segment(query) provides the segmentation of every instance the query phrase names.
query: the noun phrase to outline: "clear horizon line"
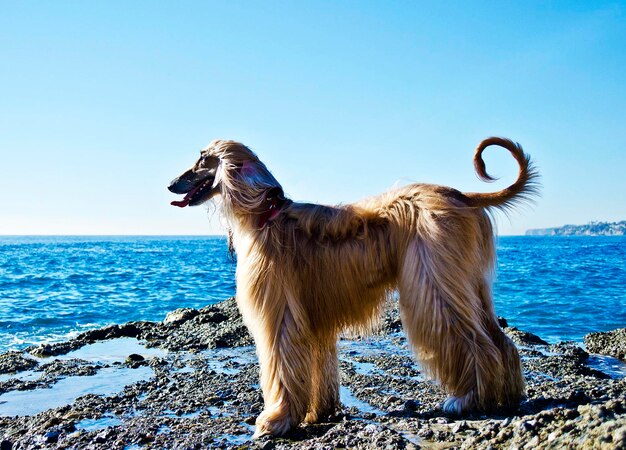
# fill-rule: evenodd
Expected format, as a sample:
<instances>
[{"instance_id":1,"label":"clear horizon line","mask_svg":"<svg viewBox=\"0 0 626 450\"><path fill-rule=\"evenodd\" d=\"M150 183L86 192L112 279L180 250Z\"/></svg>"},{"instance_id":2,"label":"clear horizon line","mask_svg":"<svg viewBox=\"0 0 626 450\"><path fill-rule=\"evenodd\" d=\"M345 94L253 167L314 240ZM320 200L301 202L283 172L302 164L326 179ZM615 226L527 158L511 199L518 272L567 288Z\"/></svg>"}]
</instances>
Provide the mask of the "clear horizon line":
<instances>
[{"instance_id":1,"label":"clear horizon line","mask_svg":"<svg viewBox=\"0 0 626 450\"><path fill-rule=\"evenodd\" d=\"M158 237L179 237L183 236L194 237L226 237L226 234L154 234L156 233L150 234L88 234L84 233L74 234L67 234L56 233L52 234L0 234L0 237L44 237L67 236L103 237L129 237L133 236L140 237L147 237L151 236Z\"/></svg>"},{"instance_id":2,"label":"clear horizon line","mask_svg":"<svg viewBox=\"0 0 626 450\"><path fill-rule=\"evenodd\" d=\"M69 237L81 236L88 237L227 237L227 234L153 234L88 234L84 233L74 234L63 234L59 233L49 234L41 233L43 234L4 234L0 233L0 237L60 237L64 236ZM510 236L527 236L524 234L499 234L495 237Z\"/></svg>"}]
</instances>

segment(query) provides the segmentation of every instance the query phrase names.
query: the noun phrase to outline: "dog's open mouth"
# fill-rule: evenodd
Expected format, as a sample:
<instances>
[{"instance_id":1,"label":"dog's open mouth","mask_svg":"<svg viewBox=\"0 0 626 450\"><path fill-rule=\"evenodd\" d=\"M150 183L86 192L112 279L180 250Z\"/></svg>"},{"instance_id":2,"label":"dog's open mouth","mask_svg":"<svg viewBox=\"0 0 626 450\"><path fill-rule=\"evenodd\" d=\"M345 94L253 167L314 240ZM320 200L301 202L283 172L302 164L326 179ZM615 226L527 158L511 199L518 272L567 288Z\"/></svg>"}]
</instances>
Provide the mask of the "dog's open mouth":
<instances>
[{"instance_id":1,"label":"dog's open mouth","mask_svg":"<svg viewBox=\"0 0 626 450\"><path fill-rule=\"evenodd\" d=\"M206 200L211 192L213 187L213 179L207 179L199 184L186 194L182 200L173 201L169 204L182 208L188 206L194 206L199 204Z\"/></svg>"},{"instance_id":2,"label":"dog's open mouth","mask_svg":"<svg viewBox=\"0 0 626 450\"><path fill-rule=\"evenodd\" d=\"M184 194L184 199L173 201L169 204L182 208L188 206L196 206L210 199L216 193L219 188L214 186L215 178L215 169L204 169L196 170L190 169L172 181L168 188L172 192L176 194Z\"/></svg>"}]
</instances>

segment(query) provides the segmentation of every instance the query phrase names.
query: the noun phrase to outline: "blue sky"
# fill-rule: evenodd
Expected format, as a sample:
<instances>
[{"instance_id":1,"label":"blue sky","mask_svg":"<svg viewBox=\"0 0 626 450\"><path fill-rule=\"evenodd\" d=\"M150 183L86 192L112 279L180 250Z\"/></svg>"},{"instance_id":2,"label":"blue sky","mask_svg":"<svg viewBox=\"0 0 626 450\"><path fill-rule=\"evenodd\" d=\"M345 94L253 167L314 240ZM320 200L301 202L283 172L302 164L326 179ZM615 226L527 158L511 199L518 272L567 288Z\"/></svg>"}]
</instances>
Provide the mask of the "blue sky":
<instances>
[{"instance_id":1,"label":"blue sky","mask_svg":"<svg viewBox=\"0 0 626 450\"><path fill-rule=\"evenodd\" d=\"M537 204L498 221L501 234L519 234L530 228L626 218L626 3L590 1L464 2L220 2L21 1L0 3L0 234L222 234L218 215L203 208L176 209L168 204L175 197L166 191L167 182L192 163L202 147L215 138L239 139L257 152L294 200L343 204L413 180L448 185L466 191L501 189L514 180L517 168L506 152L487 151L487 169L502 180L492 185L479 182L472 171L471 154L480 140L491 135L506 136L521 143L540 168L544 188Z\"/></svg>"}]
</instances>

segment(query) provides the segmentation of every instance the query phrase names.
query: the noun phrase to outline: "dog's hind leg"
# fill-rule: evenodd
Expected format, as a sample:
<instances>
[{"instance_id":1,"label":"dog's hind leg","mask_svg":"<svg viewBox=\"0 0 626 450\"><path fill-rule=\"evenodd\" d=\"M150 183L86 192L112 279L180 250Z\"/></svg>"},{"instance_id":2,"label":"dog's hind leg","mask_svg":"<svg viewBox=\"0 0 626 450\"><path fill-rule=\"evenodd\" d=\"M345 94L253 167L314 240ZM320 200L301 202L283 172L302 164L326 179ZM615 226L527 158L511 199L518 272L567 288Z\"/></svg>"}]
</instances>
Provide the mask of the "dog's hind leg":
<instances>
[{"instance_id":1,"label":"dog's hind leg","mask_svg":"<svg viewBox=\"0 0 626 450\"><path fill-rule=\"evenodd\" d=\"M458 413L476 408L483 409L491 408L497 404L497 393L502 391L503 373L503 363L501 354L484 327L484 314L482 302L476 291L477 284L476 275L479 271L474 267L464 267L463 257L453 254L458 248L450 250L441 247L429 248L428 242L415 240L408 246L400 273L399 286L401 319L411 346L421 361L426 372L438 380L453 395L444 404L445 411ZM453 241L445 244L455 245Z\"/></svg>"},{"instance_id":2,"label":"dog's hind leg","mask_svg":"<svg viewBox=\"0 0 626 450\"><path fill-rule=\"evenodd\" d=\"M309 406L311 397L311 375L310 371L313 360L313 353L309 337L305 334L306 330L294 317L290 309L285 307L283 313L272 320L271 325L256 328L255 337L261 370L261 386L263 393L265 405L263 412L257 417L255 437L266 435L283 435L303 421Z\"/></svg>"},{"instance_id":3,"label":"dog's hind leg","mask_svg":"<svg viewBox=\"0 0 626 450\"><path fill-rule=\"evenodd\" d=\"M514 343L502 330L497 320L493 306L490 284L486 281L479 287L479 295L482 301L485 313L485 328L489 334L492 340L500 352L504 369L503 376L504 381L501 386L502 391L498 393L498 400L501 405L508 408L515 408L519 405L524 389L525 384L521 364L519 353Z\"/></svg>"},{"instance_id":4,"label":"dog's hind leg","mask_svg":"<svg viewBox=\"0 0 626 450\"><path fill-rule=\"evenodd\" d=\"M336 337L333 335L326 338L327 342L324 342L317 346L314 352L314 362L311 368L312 374L312 400L304 422L316 423L333 414L339 402L339 382L338 363L336 343Z\"/></svg>"}]
</instances>

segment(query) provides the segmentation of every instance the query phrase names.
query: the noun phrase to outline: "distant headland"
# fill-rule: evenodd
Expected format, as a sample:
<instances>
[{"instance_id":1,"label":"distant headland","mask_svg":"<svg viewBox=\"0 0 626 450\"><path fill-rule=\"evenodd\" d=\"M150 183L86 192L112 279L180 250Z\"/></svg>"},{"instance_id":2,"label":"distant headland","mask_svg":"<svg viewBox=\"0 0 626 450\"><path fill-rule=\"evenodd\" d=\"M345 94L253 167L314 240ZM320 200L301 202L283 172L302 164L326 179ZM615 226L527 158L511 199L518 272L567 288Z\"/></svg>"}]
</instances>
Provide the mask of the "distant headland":
<instances>
[{"instance_id":1,"label":"distant headland","mask_svg":"<svg viewBox=\"0 0 626 450\"><path fill-rule=\"evenodd\" d=\"M527 230L525 234L528 236L622 236L626 235L626 219L625 221L613 222L590 222L584 225L565 225L560 227L540 229L533 229Z\"/></svg>"}]
</instances>

